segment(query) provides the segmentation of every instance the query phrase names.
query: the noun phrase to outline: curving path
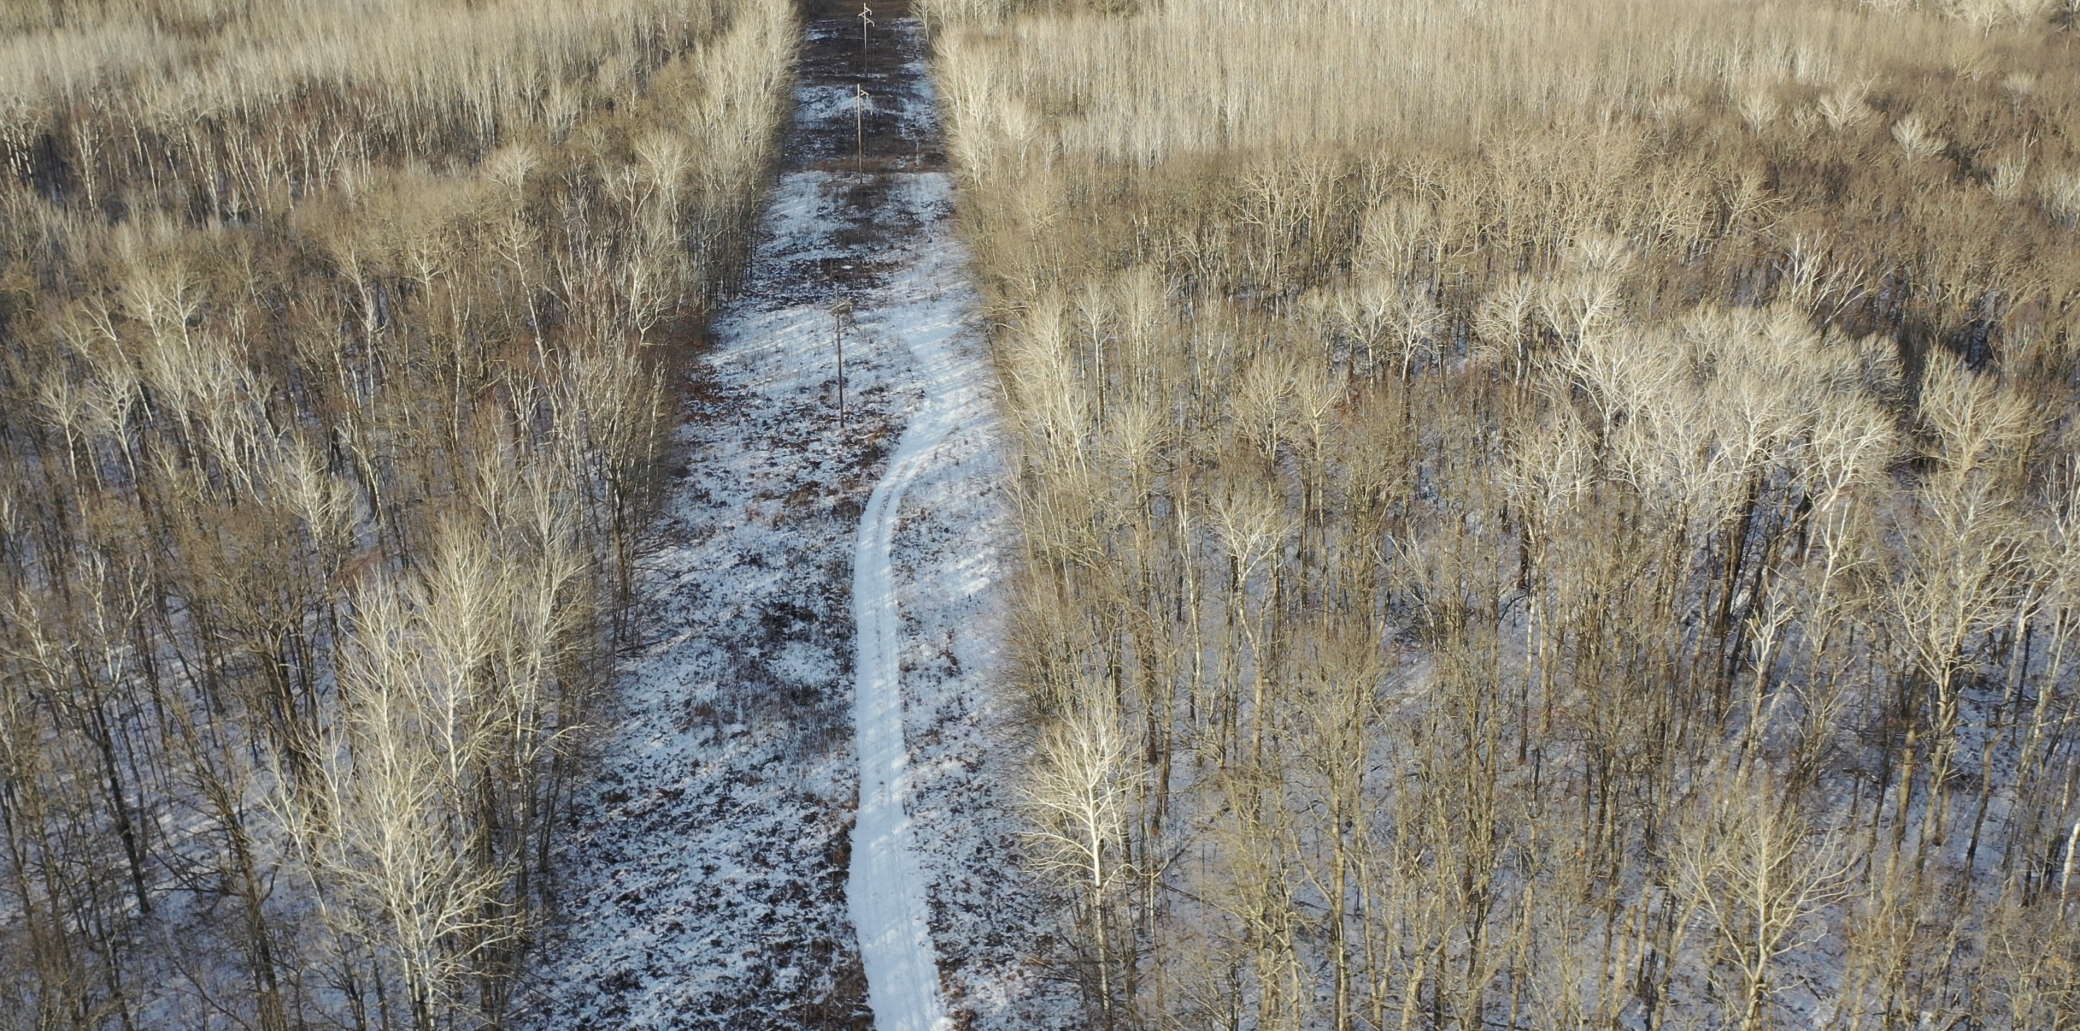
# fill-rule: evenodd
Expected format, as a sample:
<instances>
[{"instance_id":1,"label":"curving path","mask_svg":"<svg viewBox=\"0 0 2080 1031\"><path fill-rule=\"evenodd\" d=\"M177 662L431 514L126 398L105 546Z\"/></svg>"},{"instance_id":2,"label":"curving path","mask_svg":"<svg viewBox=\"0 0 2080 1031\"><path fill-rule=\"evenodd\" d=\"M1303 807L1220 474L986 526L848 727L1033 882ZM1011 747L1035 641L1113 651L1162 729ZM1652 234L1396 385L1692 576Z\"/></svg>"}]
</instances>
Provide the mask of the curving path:
<instances>
[{"instance_id":1,"label":"curving path","mask_svg":"<svg viewBox=\"0 0 2080 1031\"><path fill-rule=\"evenodd\" d=\"M984 396L979 387L984 373L975 357L947 344L970 307L962 293L942 293L921 308L908 304L909 324L899 332L924 373L926 407L913 419L864 511L854 551L853 601L856 630L855 728L860 767L859 803L853 837L848 894L878 1031L936 1031L949 1025L940 996L939 972L927 922L924 875L911 840L906 802L910 794L901 671L902 628L891 558L892 541L905 494L952 430L975 416ZM920 185L945 190L943 173ZM906 298L888 298L902 306Z\"/></svg>"},{"instance_id":2,"label":"curving path","mask_svg":"<svg viewBox=\"0 0 2080 1031\"><path fill-rule=\"evenodd\" d=\"M801 111L789 148L791 163L836 171L857 210L871 265L841 265L833 277L847 297L860 343L908 355L922 395L863 510L853 548L852 607L855 637L853 716L860 777L846 891L876 1031L941 1031L949 1026L926 894L929 877L912 826L913 774L905 733L903 616L898 597L906 579L891 561L906 496L913 484L934 471L941 445L961 426L987 413L988 371L980 345L976 296L966 277L965 252L952 233L952 182L943 169L935 98L927 76L919 25L893 0L882 3L863 52L858 21L848 3L812 3L799 91ZM858 88L869 91L869 107L854 107Z\"/></svg>"},{"instance_id":3,"label":"curving path","mask_svg":"<svg viewBox=\"0 0 2080 1031\"><path fill-rule=\"evenodd\" d=\"M1001 604L998 544L1007 532L979 301L953 227L953 200L918 26L898 0L880 0L862 62L856 0L801 0L807 18L793 123L740 294L715 318L708 343L690 353L679 456L646 580L652 638L624 659L611 718L597 736L598 774L572 798L568 909L514 1010L522 1031L1021 1031L1069 1024L1073 1005L1031 960L1032 941L1049 914L1015 867L1016 820L1004 797L1017 760L994 679ZM844 311L844 428L840 427L834 316ZM861 85L873 107L853 106Z\"/></svg>"}]
</instances>

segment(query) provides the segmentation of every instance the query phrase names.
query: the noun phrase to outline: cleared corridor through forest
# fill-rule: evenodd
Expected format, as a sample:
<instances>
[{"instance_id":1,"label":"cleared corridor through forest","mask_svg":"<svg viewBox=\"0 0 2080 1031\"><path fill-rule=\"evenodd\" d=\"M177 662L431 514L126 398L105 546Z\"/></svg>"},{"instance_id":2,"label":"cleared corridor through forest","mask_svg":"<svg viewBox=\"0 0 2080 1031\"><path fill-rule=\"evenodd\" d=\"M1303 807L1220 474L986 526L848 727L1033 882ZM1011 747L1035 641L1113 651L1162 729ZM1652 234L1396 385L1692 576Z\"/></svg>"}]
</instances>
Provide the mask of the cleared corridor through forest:
<instances>
[{"instance_id":1,"label":"cleared corridor through forest","mask_svg":"<svg viewBox=\"0 0 2080 1031\"><path fill-rule=\"evenodd\" d=\"M946 993L1012 968L1007 948L954 944L963 978L943 985L933 932L961 940L1005 908L986 887L946 873L967 866L977 836L1001 837L980 732L990 706L975 699L993 664L999 465L989 436L991 375L965 251L958 242L920 25L886 11L875 25L834 3L809 3L794 122L744 281L689 369L689 397L678 438L686 458L671 490L651 578L656 640L627 663L616 724L602 743L602 782L579 803L583 840L567 936L554 947L532 1010L546 1027L838 1028L925 1031L953 1026ZM919 854L913 809L920 780L934 784L931 856Z\"/></svg>"}]
</instances>

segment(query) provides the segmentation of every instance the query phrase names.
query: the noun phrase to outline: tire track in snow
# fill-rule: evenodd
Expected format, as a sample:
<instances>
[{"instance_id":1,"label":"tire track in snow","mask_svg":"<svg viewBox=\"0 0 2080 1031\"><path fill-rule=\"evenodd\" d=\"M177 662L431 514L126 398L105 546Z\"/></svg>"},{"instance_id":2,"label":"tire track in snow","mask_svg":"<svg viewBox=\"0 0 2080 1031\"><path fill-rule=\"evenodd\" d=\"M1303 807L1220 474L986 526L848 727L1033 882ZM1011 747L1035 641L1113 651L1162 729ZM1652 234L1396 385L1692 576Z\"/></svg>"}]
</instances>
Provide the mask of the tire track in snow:
<instances>
[{"instance_id":1,"label":"tire track in snow","mask_svg":"<svg viewBox=\"0 0 2080 1031\"><path fill-rule=\"evenodd\" d=\"M961 294L942 295L922 325L912 321L905 340L924 372L926 407L904 433L886 473L876 486L863 514L854 554L853 604L857 638L855 716L861 792L853 836L848 894L878 1031L934 1031L949 1026L941 996L937 960L928 929L924 876L912 844L905 802L909 795L901 680L901 621L891 560L892 540L905 494L949 434L980 407L979 371L946 344L967 307Z\"/></svg>"},{"instance_id":2,"label":"tire track in snow","mask_svg":"<svg viewBox=\"0 0 2080 1031\"><path fill-rule=\"evenodd\" d=\"M988 371L980 340L978 297L967 275L965 252L952 233L952 182L941 166L936 98L926 73L921 25L885 4L882 42L854 65L853 11L827 0L814 4L799 101L825 131L799 133L789 146L796 160L818 160L840 169L856 145L875 166L867 179L887 190L864 212L885 258L865 290L852 296L854 320L863 338L887 346L898 342L914 362L923 395L862 512L853 554L852 603L855 629L854 716L859 784L846 893L877 1031L942 1031L950 1026L932 934L926 865L920 856L908 806L915 792L904 728L903 624L892 552L906 492L935 467L934 456L953 432L987 413ZM867 110L855 112L855 83L871 91ZM858 133L829 133L869 113Z\"/></svg>"}]
</instances>

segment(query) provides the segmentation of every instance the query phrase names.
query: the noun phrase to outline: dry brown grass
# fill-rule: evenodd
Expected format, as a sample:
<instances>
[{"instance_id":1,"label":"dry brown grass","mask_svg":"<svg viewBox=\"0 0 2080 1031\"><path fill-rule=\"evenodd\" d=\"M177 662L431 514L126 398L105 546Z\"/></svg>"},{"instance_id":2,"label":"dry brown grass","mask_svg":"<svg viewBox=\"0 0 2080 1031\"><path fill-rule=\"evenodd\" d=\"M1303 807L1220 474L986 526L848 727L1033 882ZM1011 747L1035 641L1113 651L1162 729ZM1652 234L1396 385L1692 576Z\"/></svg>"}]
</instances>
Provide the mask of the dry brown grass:
<instances>
[{"instance_id":1,"label":"dry brown grass","mask_svg":"<svg viewBox=\"0 0 2080 1031\"><path fill-rule=\"evenodd\" d=\"M934 4L940 68L970 239L1003 326L996 346L1026 501L1019 668L1060 737L1103 716L1141 742L1116 775L1137 786L1103 919L1086 896L1070 962L1093 990L1093 1013L1126 1026L1380 1027L1573 1026L2071 1026L2080 950L2067 922L2079 899L2070 562L2074 317L2080 259L2068 197L2079 86L2065 10L2050 4L1443 3L1175 0L1135 4Z\"/></svg>"}]
</instances>

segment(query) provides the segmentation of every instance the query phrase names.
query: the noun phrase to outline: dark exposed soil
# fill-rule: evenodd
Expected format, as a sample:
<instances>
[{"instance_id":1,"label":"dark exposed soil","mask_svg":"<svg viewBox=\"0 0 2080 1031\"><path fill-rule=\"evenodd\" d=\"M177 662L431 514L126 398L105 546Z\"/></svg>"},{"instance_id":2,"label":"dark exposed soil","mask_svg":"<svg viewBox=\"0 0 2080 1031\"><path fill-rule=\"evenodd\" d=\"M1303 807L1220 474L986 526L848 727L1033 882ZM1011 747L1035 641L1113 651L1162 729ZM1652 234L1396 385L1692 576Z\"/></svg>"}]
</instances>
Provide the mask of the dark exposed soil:
<instances>
[{"instance_id":1,"label":"dark exposed soil","mask_svg":"<svg viewBox=\"0 0 2080 1031\"><path fill-rule=\"evenodd\" d=\"M848 98L861 88L869 95L859 108L859 117L815 132L798 128L786 145L783 159L786 170L875 171L943 171L947 162L937 120L918 117L917 99L924 94L928 49L918 32L901 30L895 22L910 15L908 0L805 0L804 50L798 73L802 92L829 90ZM859 16L863 7L871 9L870 24L864 24Z\"/></svg>"}]
</instances>

